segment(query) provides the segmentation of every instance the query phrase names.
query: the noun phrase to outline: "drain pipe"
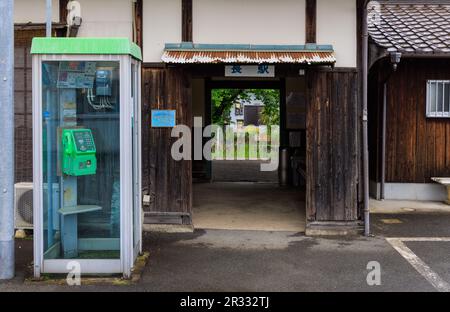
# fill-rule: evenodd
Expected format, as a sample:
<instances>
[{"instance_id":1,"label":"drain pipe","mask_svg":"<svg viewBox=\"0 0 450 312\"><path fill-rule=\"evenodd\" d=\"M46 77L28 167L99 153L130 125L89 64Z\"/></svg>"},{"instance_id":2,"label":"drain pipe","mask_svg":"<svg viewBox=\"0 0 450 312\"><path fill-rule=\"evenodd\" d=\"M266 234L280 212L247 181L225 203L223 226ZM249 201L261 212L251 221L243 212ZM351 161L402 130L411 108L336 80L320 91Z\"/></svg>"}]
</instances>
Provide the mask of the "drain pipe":
<instances>
[{"instance_id":1,"label":"drain pipe","mask_svg":"<svg viewBox=\"0 0 450 312\"><path fill-rule=\"evenodd\" d=\"M362 98L362 128L363 160L363 189L364 211L364 236L370 236L370 219L369 196L369 169L368 146L368 19L368 14L367 9L369 1L367 0L364 2L363 9L362 34Z\"/></svg>"}]
</instances>

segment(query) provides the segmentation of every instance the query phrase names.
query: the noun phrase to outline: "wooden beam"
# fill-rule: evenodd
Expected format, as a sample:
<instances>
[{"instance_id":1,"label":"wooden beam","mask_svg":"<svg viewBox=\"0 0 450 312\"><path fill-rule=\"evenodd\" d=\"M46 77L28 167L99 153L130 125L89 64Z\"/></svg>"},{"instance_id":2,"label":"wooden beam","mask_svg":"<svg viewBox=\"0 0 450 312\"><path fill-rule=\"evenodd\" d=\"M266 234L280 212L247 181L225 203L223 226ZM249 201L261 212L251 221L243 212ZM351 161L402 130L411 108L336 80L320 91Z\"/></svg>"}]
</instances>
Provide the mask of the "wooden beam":
<instances>
[{"instance_id":1,"label":"wooden beam","mask_svg":"<svg viewBox=\"0 0 450 312\"><path fill-rule=\"evenodd\" d=\"M134 21L135 25L134 26L134 34L135 42L141 49L142 51L143 45L143 1L141 0L137 0L134 5Z\"/></svg>"},{"instance_id":2,"label":"wooden beam","mask_svg":"<svg viewBox=\"0 0 450 312\"><path fill-rule=\"evenodd\" d=\"M192 42L193 40L192 23L192 0L182 0L182 41L185 42Z\"/></svg>"},{"instance_id":3,"label":"wooden beam","mask_svg":"<svg viewBox=\"0 0 450 312\"><path fill-rule=\"evenodd\" d=\"M67 5L69 0L59 0L59 19L60 23L62 23L66 24L67 15L68 13L67 9Z\"/></svg>"},{"instance_id":4,"label":"wooden beam","mask_svg":"<svg viewBox=\"0 0 450 312\"><path fill-rule=\"evenodd\" d=\"M306 24L306 43L315 43L317 42L316 37L316 31L317 9L317 1L315 0L306 0L306 20L305 18Z\"/></svg>"}]
</instances>

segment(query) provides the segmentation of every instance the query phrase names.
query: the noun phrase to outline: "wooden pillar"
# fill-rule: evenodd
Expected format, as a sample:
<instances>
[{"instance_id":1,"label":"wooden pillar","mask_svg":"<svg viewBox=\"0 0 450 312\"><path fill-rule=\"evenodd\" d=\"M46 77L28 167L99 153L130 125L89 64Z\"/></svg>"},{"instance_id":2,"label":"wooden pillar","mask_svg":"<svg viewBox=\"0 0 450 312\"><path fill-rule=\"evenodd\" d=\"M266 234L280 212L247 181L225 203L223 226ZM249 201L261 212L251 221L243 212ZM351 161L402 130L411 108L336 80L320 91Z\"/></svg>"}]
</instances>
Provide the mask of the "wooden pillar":
<instances>
[{"instance_id":1,"label":"wooden pillar","mask_svg":"<svg viewBox=\"0 0 450 312\"><path fill-rule=\"evenodd\" d=\"M170 137L172 128L151 128L151 110L176 110L176 125L182 124L191 127L192 121L190 77L182 68L143 68L143 88L142 119L143 129L142 134L143 156L143 181L144 193L150 194L150 206L144 206L144 223L149 224L159 223L168 224L191 224L192 200L192 160L175 161L171 156L171 145L178 139Z\"/></svg>"},{"instance_id":2,"label":"wooden pillar","mask_svg":"<svg viewBox=\"0 0 450 312\"><path fill-rule=\"evenodd\" d=\"M67 10L67 5L69 0L59 0L59 19L60 23L66 23L68 11Z\"/></svg>"},{"instance_id":3,"label":"wooden pillar","mask_svg":"<svg viewBox=\"0 0 450 312\"><path fill-rule=\"evenodd\" d=\"M315 0L306 0L306 20L305 18L306 24L306 43L317 43L316 36L317 5L317 1Z\"/></svg>"},{"instance_id":4,"label":"wooden pillar","mask_svg":"<svg viewBox=\"0 0 450 312\"><path fill-rule=\"evenodd\" d=\"M136 0L135 4L134 5L134 23L135 23L133 31L134 31L134 38L135 42L141 49L142 51L143 45L143 5L142 0Z\"/></svg>"},{"instance_id":5,"label":"wooden pillar","mask_svg":"<svg viewBox=\"0 0 450 312\"><path fill-rule=\"evenodd\" d=\"M360 150L358 146L358 84L356 69L328 70L318 70L311 69L308 75L307 145L307 181L306 200L308 225L307 230L307 235L344 234L351 230L360 230L356 223L358 219L358 167ZM324 231L323 224L326 229L333 229L329 232Z\"/></svg>"},{"instance_id":6,"label":"wooden pillar","mask_svg":"<svg viewBox=\"0 0 450 312\"><path fill-rule=\"evenodd\" d=\"M182 41L185 42L191 42L193 41L192 20L192 0L182 0Z\"/></svg>"}]
</instances>

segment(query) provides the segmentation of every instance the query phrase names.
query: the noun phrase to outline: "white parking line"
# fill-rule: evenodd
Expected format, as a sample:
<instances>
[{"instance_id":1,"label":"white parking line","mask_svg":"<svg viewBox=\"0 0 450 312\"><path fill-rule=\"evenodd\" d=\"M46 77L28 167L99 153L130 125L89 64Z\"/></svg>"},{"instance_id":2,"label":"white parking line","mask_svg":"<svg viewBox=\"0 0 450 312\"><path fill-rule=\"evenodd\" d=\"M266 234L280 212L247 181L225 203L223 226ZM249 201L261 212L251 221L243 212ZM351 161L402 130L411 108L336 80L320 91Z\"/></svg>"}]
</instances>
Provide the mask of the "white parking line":
<instances>
[{"instance_id":1,"label":"white parking line","mask_svg":"<svg viewBox=\"0 0 450 312\"><path fill-rule=\"evenodd\" d=\"M403 242L450 242L450 237L406 237L404 238L387 238L388 240L390 239L394 239L399 240Z\"/></svg>"},{"instance_id":2,"label":"white parking line","mask_svg":"<svg viewBox=\"0 0 450 312\"><path fill-rule=\"evenodd\" d=\"M450 292L450 284L445 281L414 253L411 249L406 246L403 242L450 242L450 238L385 238L391 245L397 251L437 290L441 292Z\"/></svg>"}]
</instances>

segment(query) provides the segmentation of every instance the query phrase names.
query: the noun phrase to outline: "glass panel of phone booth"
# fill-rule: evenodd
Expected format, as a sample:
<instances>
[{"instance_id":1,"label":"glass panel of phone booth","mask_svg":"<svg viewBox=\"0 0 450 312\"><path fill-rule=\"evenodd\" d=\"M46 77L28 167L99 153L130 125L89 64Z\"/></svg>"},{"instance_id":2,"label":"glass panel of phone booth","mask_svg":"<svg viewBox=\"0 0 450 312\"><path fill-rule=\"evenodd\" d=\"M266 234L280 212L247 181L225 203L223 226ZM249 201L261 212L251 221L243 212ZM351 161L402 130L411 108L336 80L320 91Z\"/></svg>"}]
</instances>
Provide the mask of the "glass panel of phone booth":
<instances>
[{"instance_id":1,"label":"glass panel of phone booth","mask_svg":"<svg viewBox=\"0 0 450 312\"><path fill-rule=\"evenodd\" d=\"M131 90L133 109L132 119L133 135L132 145L133 147L133 237L134 257L136 257L140 246L140 228L139 224L140 220L140 198L139 167L140 169L139 160L140 151L139 144L139 138L140 134L139 129L139 120L140 116L139 111L140 110L139 103L138 80L138 66L132 61L131 68Z\"/></svg>"},{"instance_id":2,"label":"glass panel of phone booth","mask_svg":"<svg viewBox=\"0 0 450 312\"><path fill-rule=\"evenodd\" d=\"M44 259L120 259L120 108L119 61L43 61L42 66L42 87L43 167Z\"/></svg>"}]
</instances>

